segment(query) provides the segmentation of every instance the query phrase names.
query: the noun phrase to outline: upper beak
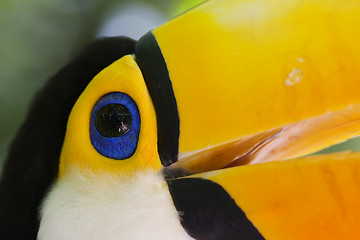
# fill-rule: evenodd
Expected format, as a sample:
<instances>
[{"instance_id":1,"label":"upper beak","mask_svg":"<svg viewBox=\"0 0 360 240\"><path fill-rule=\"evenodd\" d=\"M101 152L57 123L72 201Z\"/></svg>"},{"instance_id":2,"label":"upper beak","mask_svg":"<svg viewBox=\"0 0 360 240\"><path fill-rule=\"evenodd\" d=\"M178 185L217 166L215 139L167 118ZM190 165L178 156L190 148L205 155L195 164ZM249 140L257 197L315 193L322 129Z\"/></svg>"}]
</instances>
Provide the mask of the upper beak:
<instances>
[{"instance_id":1,"label":"upper beak","mask_svg":"<svg viewBox=\"0 0 360 240\"><path fill-rule=\"evenodd\" d=\"M161 71L160 66L166 68L175 98L179 117L178 164L192 172L202 172L227 166L235 160L237 165L292 158L310 153L359 134L360 116L359 110L360 96L360 29L352 26L360 21L360 4L355 1L338 1L332 0L308 1L235 1L209 1L145 35L139 42L137 48L137 58L141 65L142 55L152 47L158 47L165 64L158 64L153 53L152 72ZM159 46L149 46L151 41ZM167 122L171 113L167 110ZM161 95L161 88L157 94Z\"/></svg>"},{"instance_id":2,"label":"upper beak","mask_svg":"<svg viewBox=\"0 0 360 240\"><path fill-rule=\"evenodd\" d=\"M146 34L138 43L136 55L140 68L147 51L155 46L160 51L163 64L153 64L151 71L156 72L158 66L165 66L176 103L179 121L178 156L171 161L170 168L182 168L191 173L203 173L195 176L210 179L222 185L243 209L265 237L277 239L337 239L345 239L346 233L359 231L360 210L353 204L360 202L359 181L357 172L360 168L357 162L360 158L359 154L346 153L327 156L315 156L305 159L246 166L250 164L291 159L314 152L339 142L360 135L360 28L356 27L360 20L360 2L353 0L304 0L276 0L270 1L254 0L230 1L209 1ZM309 215L301 216L305 211L314 212L322 221ZM204 172L223 168L227 169L208 173ZM275 217L282 221L272 221ZM246 165L234 168L227 167Z\"/></svg>"}]
</instances>

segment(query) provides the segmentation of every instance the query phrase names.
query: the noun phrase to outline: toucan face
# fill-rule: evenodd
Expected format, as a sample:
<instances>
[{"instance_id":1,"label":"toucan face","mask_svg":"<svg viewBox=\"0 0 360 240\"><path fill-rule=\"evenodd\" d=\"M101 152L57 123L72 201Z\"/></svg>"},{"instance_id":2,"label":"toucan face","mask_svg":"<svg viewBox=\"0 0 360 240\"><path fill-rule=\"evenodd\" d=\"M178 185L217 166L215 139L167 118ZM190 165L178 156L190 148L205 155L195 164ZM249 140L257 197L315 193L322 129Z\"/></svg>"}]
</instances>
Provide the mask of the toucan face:
<instances>
[{"instance_id":1,"label":"toucan face","mask_svg":"<svg viewBox=\"0 0 360 240\"><path fill-rule=\"evenodd\" d=\"M350 152L306 157L304 156L358 135L360 131L360 50L358 46L360 31L352 26L360 20L360 4L352 0L288 1L282 0L266 1L214 1L207 2L146 34L128 51L107 65L91 79L69 111L65 136L62 145L56 181L42 206L39 238L56 235L57 226L63 226L62 231L79 239L111 231L110 236L142 238L159 230L165 225L172 230L163 235L155 235L159 239L168 237L209 239L355 239L360 231L358 224L360 213L357 206L360 199L359 154ZM126 224L140 218L136 229L134 224Z\"/></svg>"},{"instance_id":2,"label":"toucan face","mask_svg":"<svg viewBox=\"0 0 360 240\"><path fill-rule=\"evenodd\" d=\"M110 173L116 175L130 177L140 171L151 169L155 171L160 171L161 167L157 152L156 121L155 111L140 70L132 56L127 55L113 63L98 74L89 84L79 98L73 108L69 117L67 128L67 132L62 150L60 161L60 178L67 173L69 168L76 168L96 174Z\"/></svg>"}]
</instances>

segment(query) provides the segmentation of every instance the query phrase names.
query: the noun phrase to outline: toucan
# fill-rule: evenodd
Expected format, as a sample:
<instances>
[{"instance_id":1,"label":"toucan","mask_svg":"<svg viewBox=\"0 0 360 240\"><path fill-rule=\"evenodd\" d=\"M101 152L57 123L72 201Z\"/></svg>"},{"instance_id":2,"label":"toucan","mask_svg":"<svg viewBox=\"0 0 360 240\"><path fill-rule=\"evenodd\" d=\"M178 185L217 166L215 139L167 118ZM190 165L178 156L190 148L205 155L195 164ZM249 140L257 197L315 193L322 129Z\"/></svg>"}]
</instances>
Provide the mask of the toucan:
<instances>
[{"instance_id":1,"label":"toucan","mask_svg":"<svg viewBox=\"0 0 360 240\"><path fill-rule=\"evenodd\" d=\"M210 0L200 5L149 32L137 41L124 37L114 37L101 39L88 46L81 54L52 77L35 97L30 109L9 150L0 184L0 239L206 239L272 239L276 240L311 239L357 239L360 234L360 154L351 151L320 155L311 154L334 144L357 136L360 132L360 27L360 2L355 0Z\"/></svg>"}]
</instances>

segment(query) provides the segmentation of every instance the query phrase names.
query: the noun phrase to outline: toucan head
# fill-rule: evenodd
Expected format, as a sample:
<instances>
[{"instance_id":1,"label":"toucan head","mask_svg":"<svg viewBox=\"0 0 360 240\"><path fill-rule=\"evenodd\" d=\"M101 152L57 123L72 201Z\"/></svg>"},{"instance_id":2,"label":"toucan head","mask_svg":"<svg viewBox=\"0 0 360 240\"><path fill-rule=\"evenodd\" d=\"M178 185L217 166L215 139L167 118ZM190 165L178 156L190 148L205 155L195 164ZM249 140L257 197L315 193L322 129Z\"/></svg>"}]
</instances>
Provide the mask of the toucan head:
<instances>
[{"instance_id":1,"label":"toucan head","mask_svg":"<svg viewBox=\"0 0 360 240\"><path fill-rule=\"evenodd\" d=\"M132 46L93 75L83 87L67 116L66 133L62 143L56 180L69 179L75 173L91 178L108 175L120 182L129 182L143 172L165 175L171 189L171 181L182 179L205 179L222 187L265 239L327 239L354 235L360 231L357 225L360 215L356 205L360 199L358 154L351 152L308 157L304 156L358 135L360 131L360 30L354 26L360 21L360 3L351 0L289 1L282 0L266 1L213 1L206 2L146 34L135 43L128 39L123 41Z\"/></svg>"},{"instance_id":2,"label":"toucan head","mask_svg":"<svg viewBox=\"0 0 360 240\"><path fill-rule=\"evenodd\" d=\"M161 171L161 165L157 151L157 131L156 116L152 102L140 70L132 55L127 55L113 63L94 77L76 102L69 116L66 134L60 160L59 177L65 176L72 169L87 171L91 174L106 173L117 175L125 178L132 177L140 171L148 170Z\"/></svg>"}]
</instances>

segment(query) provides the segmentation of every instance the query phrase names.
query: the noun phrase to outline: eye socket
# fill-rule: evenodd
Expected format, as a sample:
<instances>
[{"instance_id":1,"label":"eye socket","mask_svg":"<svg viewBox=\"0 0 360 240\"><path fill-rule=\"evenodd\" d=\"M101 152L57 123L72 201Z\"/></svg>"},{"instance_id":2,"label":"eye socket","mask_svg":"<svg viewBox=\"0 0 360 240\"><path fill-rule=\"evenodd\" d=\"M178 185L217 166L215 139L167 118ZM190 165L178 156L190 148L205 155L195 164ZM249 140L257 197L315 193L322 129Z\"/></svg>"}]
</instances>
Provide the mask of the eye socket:
<instances>
[{"instance_id":1,"label":"eye socket","mask_svg":"<svg viewBox=\"0 0 360 240\"><path fill-rule=\"evenodd\" d=\"M92 111L90 121L90 140L95 149L102 155L112 159L121 160L131 157L134 153L137 146L140 129L140 116L138 108L136 104L132 98L126 94L121 92L113 92L102 96L95 105Z\"/></svg>"}]
</instances>

